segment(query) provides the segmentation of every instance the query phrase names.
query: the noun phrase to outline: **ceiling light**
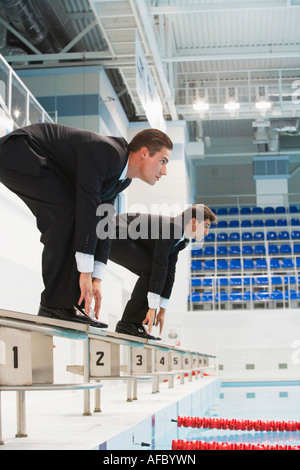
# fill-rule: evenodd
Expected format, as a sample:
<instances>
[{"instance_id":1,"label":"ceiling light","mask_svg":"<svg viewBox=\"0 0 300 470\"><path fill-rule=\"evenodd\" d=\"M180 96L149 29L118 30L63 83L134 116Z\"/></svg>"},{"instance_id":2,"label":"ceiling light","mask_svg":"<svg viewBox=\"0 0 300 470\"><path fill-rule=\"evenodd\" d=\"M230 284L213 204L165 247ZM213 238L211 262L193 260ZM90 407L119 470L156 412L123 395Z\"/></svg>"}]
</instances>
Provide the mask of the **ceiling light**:
<instances>
[{"instance_id":1,"label":"ceiling light","mask_svg":"<svg viewBox=\"0 0 300 470\"><path fill-rule=\"evenodd\" d=\"M256 109L261 110L268 110L270 109L272 105L270 101L266 100L258 100L255 105Z\"/></svg>"},{"instance_id":2,"label":"ceiling light","mask_svg":"<svg viewBox=\"0 0 300 470\"><path fill-rule=\"evenodd\" d=\"M240 109L240 103L235 101L230 101L224 104L224 106L225 110L230 111L235 111Z\"/></svg>"},{"instance_id":3,"label":"ceiling light","mask_svg":"<svg viewBox=\"0 0 300 470\"><path fill-rule=\"evenodd\" d=\"M199 111L207 111L209 108L209 104L202 100L199 101L193 104L193 106L194 110Z\"/></svg>"}]
</instances>

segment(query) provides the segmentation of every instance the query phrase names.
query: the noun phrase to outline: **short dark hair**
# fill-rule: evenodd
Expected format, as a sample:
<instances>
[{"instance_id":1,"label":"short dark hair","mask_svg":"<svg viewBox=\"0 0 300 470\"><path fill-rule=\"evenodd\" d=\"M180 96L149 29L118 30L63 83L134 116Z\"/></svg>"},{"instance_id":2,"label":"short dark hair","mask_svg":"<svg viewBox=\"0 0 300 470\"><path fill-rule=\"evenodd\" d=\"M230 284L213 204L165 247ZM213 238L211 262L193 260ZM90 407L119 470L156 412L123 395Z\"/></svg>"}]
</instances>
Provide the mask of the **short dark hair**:
<instances>
[{"instance_id":1,"label":"short dark hair","mask_svg":"<svg viewBox=\"0 0 300 470\"><path fill-rule=\"evenodd\" d=\"M189 223L189 221L193 218L194 218L199 222L209 219L211 223L216 223L217 219L216 215L213 212L210 208L202 204L196 204L191 206L182 213L182 217L185 224Z\"/></svg>"},{"instance_id":2,"label":"short dark hair","mask_svg":"<svg viewBox=\"0 0 300 470\"><path fill-rule=\"evenodd\" d=\"M170 138L163 132L157 129L147 129L138 133L132 140L128 145L128 150L133 152L137 152L139 150L143 147L147 147L149 151L150 156L152 156L156 153L161 151L163 147L171 150L173 149L173 144Z\"/></svg>"}]
</instances>

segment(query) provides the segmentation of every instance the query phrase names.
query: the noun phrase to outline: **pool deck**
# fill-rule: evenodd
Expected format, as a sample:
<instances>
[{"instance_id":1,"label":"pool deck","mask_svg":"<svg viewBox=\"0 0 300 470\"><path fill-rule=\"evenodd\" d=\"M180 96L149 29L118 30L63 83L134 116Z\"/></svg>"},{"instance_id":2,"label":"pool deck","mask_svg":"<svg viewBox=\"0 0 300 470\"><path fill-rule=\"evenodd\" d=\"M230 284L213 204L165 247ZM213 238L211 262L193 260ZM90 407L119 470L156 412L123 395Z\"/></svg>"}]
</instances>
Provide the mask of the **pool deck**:
<instances>
[{"instance_id":1,"label":"pool deck","mask_svg":"<svg viewBox=\"0 0 300 470\"><path fill-rule=\"evenodd\" d=\"M151 383L138 383L138 399L131 402L126 402L127 392L127 384L122 382L110 383L104 383L101 392L101 412L93 413L89 416L83 416L83 391L39 391L26 392L26 422L28 437L24 438L16 438L16 392L1 392L2 410L2 430L4 445L0 446L0 450L85 450L106 449L108 442L129 430L129 435L123 440L124 450L130 449L131 442L134 450L143 449L137 444L149 441L149 435L142 436L142 431L134 435L134 428L145 420L150 419L157 413L169 408L173 404L190 402L189 398L197 393L200 388L206 397L211 387L217 388L220 382L218 378L206 376L190 382L186 380L184 384L180 384L176 379L174 388L168 388L168 383L161 383L159 393L152 393ZM93 406L94 391L91 395L92 410ZM177 419L172 410L172 419ZM168 415L168 421L172 421ZM132 442L135 438L136 442Z\"/></svg>"}]
</instances>

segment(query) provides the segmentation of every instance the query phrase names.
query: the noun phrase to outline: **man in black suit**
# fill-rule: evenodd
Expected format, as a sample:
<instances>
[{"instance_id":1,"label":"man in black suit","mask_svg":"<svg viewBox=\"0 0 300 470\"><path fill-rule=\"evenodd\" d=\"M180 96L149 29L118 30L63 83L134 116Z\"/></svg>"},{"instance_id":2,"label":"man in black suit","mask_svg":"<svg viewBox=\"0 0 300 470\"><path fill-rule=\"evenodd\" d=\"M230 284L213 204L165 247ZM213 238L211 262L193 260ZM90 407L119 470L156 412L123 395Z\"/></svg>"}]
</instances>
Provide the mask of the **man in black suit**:
<instances>
[{"instance_id":1,"label":"man in black suit","mask_svg":"<svg viewBox=\"0 0 300 470\"><path fill-rule=\"evenodd\" d=\"M166 168L173 145L168 136L159 130L149 129L138 133L128 145L124 138L105 137L93 132L57 124L46 123L31 125L14 131L0 139L0 182L20 197L34 214L44 247L42 259L42 271L45 289L42 293L39 315L54 318L82 322L98 327L108 327L98 320L101 302L101 280L110 250L110 239L100 240L97 235L96 228L101 216L97 215L97 209L104 203L113 206L117 195L131 184L132 178L138 178L153 186L166 172ZM90 317L91 303L95 300L95 319Z\"/></svg>"},{"instance_id":2,"label":"man in black suit","mask_svg":"<svg viewBox=\"0 0 300 470\"><path fill-rule=\"evenodd\" d=\"M160 326L160 335L163 328L167 302L171 295L175 276L176 265L178 258L178 253L188 245L190 239L201 241L208 233L211 223L216 222L216 216L209 208L203 205L195 205L190 207L178 216L174 217L146 214L123 214L116 217L116 227L113 237L109 259L117 264L122 266L139 276L129 301L126 306L121 320L117 323L116 332L137 336L149 339L160 339L150 335L154 322L157 309L159 309L156 318L156 326ZM148 333L145 328L146 323L148 327Z\"/></svg>"}]
</instances>

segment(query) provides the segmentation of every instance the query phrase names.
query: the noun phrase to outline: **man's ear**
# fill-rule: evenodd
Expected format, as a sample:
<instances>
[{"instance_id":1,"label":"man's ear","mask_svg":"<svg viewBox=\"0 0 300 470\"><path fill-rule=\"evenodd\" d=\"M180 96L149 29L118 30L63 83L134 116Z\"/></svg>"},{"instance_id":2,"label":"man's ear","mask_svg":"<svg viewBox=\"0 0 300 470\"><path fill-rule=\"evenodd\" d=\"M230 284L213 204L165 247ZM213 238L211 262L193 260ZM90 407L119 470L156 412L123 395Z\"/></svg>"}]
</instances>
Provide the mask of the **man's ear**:
<instances>
[{"instance_id":1,"label":"man's ear","mask_svg":"<svg viewBox=\"0 0 300 470\"><path fill-rule=\"evenodd\" d=\"M146 158L149 154L149 151L147 147L143 147L139 150L139 154L142 159Z\"/></svg>"}]
</instances>

